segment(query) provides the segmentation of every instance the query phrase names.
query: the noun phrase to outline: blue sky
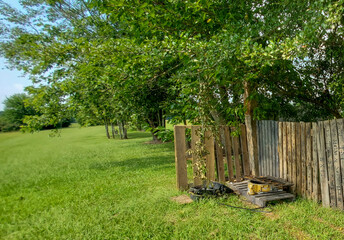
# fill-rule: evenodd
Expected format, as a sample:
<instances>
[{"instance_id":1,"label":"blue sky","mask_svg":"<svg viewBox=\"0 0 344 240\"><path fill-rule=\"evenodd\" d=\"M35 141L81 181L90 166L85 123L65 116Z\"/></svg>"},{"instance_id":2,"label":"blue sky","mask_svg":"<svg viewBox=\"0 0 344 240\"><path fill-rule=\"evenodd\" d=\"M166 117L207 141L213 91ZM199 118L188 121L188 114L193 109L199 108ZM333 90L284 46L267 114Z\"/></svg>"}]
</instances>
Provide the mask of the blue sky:
<instances>
[{"instance_id":1,"label":"blue sky","mask_svg":"<svg viewBox=\"0 0 344 240\"><path fill-rule=\"evenodd\" d=\"M29 86L31 82L26 75L26 77L23 77L23 73L7 69L6 68L5 59L0 57L0 111L2 111L4 107L3 102L6 98L16 93L23 93L24 91L24 87ZM19 7L20 6L17 0L2 0L5 2L15 7Z\"/></svg>"}]
</instances>

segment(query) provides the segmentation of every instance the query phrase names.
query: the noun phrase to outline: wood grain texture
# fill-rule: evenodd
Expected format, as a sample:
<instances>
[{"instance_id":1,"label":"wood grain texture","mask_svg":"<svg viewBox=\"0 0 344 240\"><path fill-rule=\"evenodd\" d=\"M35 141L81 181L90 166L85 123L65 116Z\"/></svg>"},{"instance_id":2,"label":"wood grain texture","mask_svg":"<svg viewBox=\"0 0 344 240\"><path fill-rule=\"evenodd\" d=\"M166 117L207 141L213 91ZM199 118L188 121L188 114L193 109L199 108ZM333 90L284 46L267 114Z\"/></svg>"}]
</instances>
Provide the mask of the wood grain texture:
<instances>
[{"instance_id":1,"label":"wood grain texture","mask_svg":"<svg viewBox=\"0 0 344 240\"><path fill-rule=\"evenodd\" d=\"M243 171L245 176L249 176L250 174L250 168L249 159L248 150L247 141L246 126L242 124L241 123L240 129L241 127L241 134L240 138L241 142L242 160L243 164Z\"/></svg>"},{"instance_id":2,"label":"wood grain texture","mask_svg":"<svg viewBox=\"0 0 344 240\"><path fill-rule=\"evenodd\" d=\"M318 127L317 123L312 123L312 168L313 171L312 176L312 185L313 183L312 190L312 199L317 202L319 201L318 197L319 191L319 164L317 147L317 143Z\"/></svg>"},{"instance_id":3,"label":"wood grain texture","mask_svg":"<svg viewBox=\"0 0 344 240\"><path fill-rule=\"evenodd\" d=\"M306 165L306 137L305 124L306 123L302 122L300 124L301 146L301 173L302 179L301 183L302 195L304 197L306 197L307 185Z\"/></svg>"},{"instance_id":4,"label":"wood grain texture","mask_svg":"<svg viewBox=\"0 0 344 240\"><path fill-rule=\"evenodd\" d=\"M177 188L180 190L187 190L188 188L187 168L186 155L186 150L185 131L185 127L183 126L175 126L174 128L175 158L176 176Z\"/></svg>"},{"instance_id":5,"label":"wood grain texture","mask_svg":"<svg viewBox=\"0 0 344 240\"><path fill-rule=\"evenodd\" d=\"M283 155L283 122L279 122L278 125L278 151L279 169L279 177L283 178L283 161L282 163Z\"/></svg>"},{"instance_id":6,"label":"wood grain texture","mask_svg":"<svg viewBox=\"0 0 344 240\"><path fill-rule=\"evenodd\" d=\"M312 176L312 150L311 131L311 123L306 123L306 155L307 181L307 198L309 198L310 200L312 193L312 180L311 182Z\"/></svg>"},{"instance_id":7,"label":"wood grain texture","mask_svg":"<svg viewBox=\"0 0 344 240\"><path fill-rule=\"evenodd\" d=\"M336 207L336 198L335 179L334 165L333 156L332 141L331 134L330 121L326 121L324 122L325 132L325 141L326 155L327 161L328 175L330 191L330 206L332 207Z\"/></svg>"},{"instance_id":8,"label":"wood grain texture","mask_svg":"<svg viewBox=\"0 0 344 240\"><path fill-rule=\"evenodd\" d=\"M343 197L342 186L341 169L340 160L339 149L339 145L337 129L337 121L335 120L331 120L330 122L331 134L332 148L333 154L334 174L335 182L336 199L337 205L336 203L337 208L342 209L343 209Z\"/></svg>"},{"instance_id":9,"label":"wood grain texture","mask_svg":"<svg viewBox=\"0 0 344 240\"><path fill-rule=\"evenodd\" d=\"M191 129L191 146L193 154L192 154L193 173L193 176L194 186L197 186L202 184L202 182L197 173L198 173L198 159L195 155L194 153L198 150L196 149L197 145L196 143L200 141L200 135L199 137L200 131L200 126L192 126Z\"/></svg>"},{"instance_id":10,"label":"wood grain texture","mask_svg":"<svg viewBox=\"0 0 344 240\"><path fill-rule=\"evenodd\" d=\"M232 143L230 134L230 130L228 126L225 126L224 129L225 144L225 148L227 164L227 169L228 173L229 181L233 181L234 179L233 167L232 152Z\"/></svg>"},{"instance_id":11,"label":"wood grain texture","mask_svg":"<svg viewBox=\"0 0 344 240\"><path fill-rule=\"evenodd\" d=\"M288 170L287 161L287 152L288 146L287 129L287 124L285 121L283 124L283 155L282 159L283 167L283 174L282 178L286 180L287 180L287 168Z\"/></svg>"},{"instance_id":12,"label":"wood grain texture","mask_svg":"<svg viewBox=\"0 0 344 240\"><path fill-rule=\"evenodd\" d=\"M241 180L242 176L242 170L240 161L239 148L239 137L235 136L233 136L232 140L233 144L233 148L235 163L235 172L236 180L239 181Z\"/></svg>"},{"instance_id":13,"label":"wood grain texture","mask_svg":"<svg viewBox=\"0 0 344 240\"><path fill-rule=\"evenodd\" d=\"M216 150L216 155L217 173L218 181L222 183L226 182L225 181L225 174L224 163L223 154L223 150L220 144L216 140L215 144Z\"/></svg>"},{"instance_id":14,"label":"wood grain texture","mask_svg":"<svg viewBox=\"0 0 344 240\"><path fill-rule=\"evenodd\" d=\"M291 126L291 122L288 122L287 125L287 130L288 144L288 148L287 161L288 169L287 180L290 182L292 182L292 137L291 130L292 130Z\"/></svg>"},{"instance_id":15,"label":"wood grain texture","mask_svg":"<svg viewBox=\"0 0 344 240\"><path fill-rule=\"evenodd\" d=\"M327 163L326 154L325 149L326 151L325 144L325 139L324 126L323 122L318 122L317 146L318 151L319 165L320 181L321 185L322 205L326 207L330 206L330 195L329 191L328 174Z\"/></svg>"},{"instance_id":16,"label":"wood grain texture","mask_svg":"<svg viewBox=\"0 0 344 240\"><path fill-rule=\"evenodd\" d=\"M297 193L300 197L302 189L301 186L301 149L301 132L300 127L301 127L300 123L296 123L295 126L295 138L296 147L295 151L296 173L296 187Z\"/></svg>"},{"instance_id":17,"label":"wood grain texture","mask_svg":"<svg viewBox=\"0 0 344 240\"><path fill-rule=\"evenodd\" d=\"M206 175L207 179L211 181L215 181L215 159L214 142L214 138L211 132L210 131L206 131L205 134L205 147L208 152L207 156L206 157Z\"/></svg>"},{"instance_id":18,"label":"wood grain texture","mask_svg":"<svg viewBox=\"0 0 344 240\"><path fill-rule=\"evenodd\" d=\"M339 149L340 165L342 181L342 185L343 199L344 197L344 119L338 119L337 122L338 137Z\"/></svg>"}]
</instances>

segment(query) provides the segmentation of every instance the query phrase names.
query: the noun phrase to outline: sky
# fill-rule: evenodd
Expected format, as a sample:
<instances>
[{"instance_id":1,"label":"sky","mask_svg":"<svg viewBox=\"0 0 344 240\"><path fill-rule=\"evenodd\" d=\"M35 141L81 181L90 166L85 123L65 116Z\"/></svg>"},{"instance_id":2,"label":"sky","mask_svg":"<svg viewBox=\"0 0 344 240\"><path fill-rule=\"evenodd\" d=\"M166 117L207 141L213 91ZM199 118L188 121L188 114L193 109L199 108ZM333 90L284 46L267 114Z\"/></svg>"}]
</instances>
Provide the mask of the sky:
<instances>
[{"instance_id":1,"label":"sky","mask_svg":"<svg viewBox=\"0 0 344 240\"><path fill-rule=\"evenodd\" d=\"M29 80L28 76L23 76L23 73L14 70L10 70L6 68L6 61L5 59L0 57L0 110L1 112L4 108L4 107L3 103L6 98L16 93L23 93L25 87L30 85L31 81ZM5 2L15 7L19 7L18 0L2 0Z\"/></svg>"}]
</instances>

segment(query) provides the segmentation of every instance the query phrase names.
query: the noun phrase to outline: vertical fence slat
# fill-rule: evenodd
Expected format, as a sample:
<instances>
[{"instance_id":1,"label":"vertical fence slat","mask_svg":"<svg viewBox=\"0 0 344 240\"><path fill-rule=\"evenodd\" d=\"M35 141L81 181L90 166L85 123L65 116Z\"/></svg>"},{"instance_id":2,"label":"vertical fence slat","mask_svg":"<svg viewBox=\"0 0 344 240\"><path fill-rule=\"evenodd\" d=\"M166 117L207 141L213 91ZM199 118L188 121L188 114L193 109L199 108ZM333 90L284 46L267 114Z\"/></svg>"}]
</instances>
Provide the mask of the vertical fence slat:
<instances>
[{"instance_id":1,"label":"vertical fence slat","mask_svg":"<svg viewBox=\"0 0 344 240\"><path fill-rule=\"evenodd\" d=\"M267 159L268 173L266 174L272 176L272 159L271 161L272 157L271 157L272 155L272 149L271 144L272 146L272 142L271 135L272 137L271 130L272 130L271 127L271 121L267 121L267 140L268 138L267 146L268 150Z\"/></svg>"},{"instance_id":2,"label":"vertical fence slat","mask_svg":"<svg viewBox=\"0 0 344 240\"><path fill-rule=\"evenodd\" d=\"M233 144L233 148L235 163L235 172L236 180L239 181L241 180L241 166L239 152L239 137L236 136L232 138Z\"/></svg>"},{"instance_id":3,"label":"vertical fence slat","mask_svg":"<svg viewBox=\"0 0 344 240\"><path fill-rule=\"evenodd\" d=\"M220 144L216 140L215 145L216 151L216 155L217 173L218 181L222 183L226 182L225 181L225 172L224 167L223 154L223 150Z\"/></svg>"},{"instance_id":4,"label":"vertical fence slat","mask_svg":"<svg viewBox=\"0 0 344 240\"><path fill-rule=\"evenodd\" d=\"M207 156L206 157L206 171L207 175L206 176L208 180L213 181L215 180L215 161L214 142L214 138L211 132L210 131L206 131L205 134L205 147L208 152Z\"/></svg>"},{"instance_id":5,"label":"vertical fence slat","mask_svg":"<svg viewBox=\"0 0 344 240\"><path fill-rule=\"evenodd\" d=\"M327 162L326 159L325 144L324 123L322 122L318 122L318 128L317 143L319 160L320 180L321 185L322 203L324 207L330 206L329 191Z\"/></svg>"},{"instance_id":6,"label":"vertical fence slat","mask_svg":"<svg viewBox=\"0 0 344 240\"><path fill-rule=\"evenodd\" d=\"M300 195L301 195L301 150L300 152L301 146L301 136L300 123L295 123L295 138L296 136L295 143L296 144L295 147L296 147L295 152L296 153L295 158L296 166L295 164L296 169L296 173L295 171L296 177L296 184L297 194Z\"/></svg>"},{"instance_id":7,"label":"vertical fence slat","mask_svg":"<svg viewBox=\"0 0 344 240\"><path fill-rule=\"evenodd\" d=\"M196 143L200 141L199 130L200 130L200 126L192 126L191 129L191 139L192 155L193 173L193 177L194 185L197 186L202 184L202 182L197 173L198 173L198 160L196 156L195 158L196 146L197 148Z\"/></svg>"},{"instance_id":8,"label":"vertical fence slat","mask_svg":"<svg viewBox=\"0 0 344 240\"><path fill-rule=\"evenodd\" d=\"M287 138L288 140L287 135L287 124L285 121L283 124L283 158L282 156L283 164L283 178L286 179L287 179L287 153L288 143Z\"/></svg>"},{"instance_id":9,"label":"vertical fence slat","mask_svg":"<svg viewBox=\"0 0 344 240\"><path fill-rule=\"evenodd\" d=\"M271 176L272 176L276 177L277 175L276 171L277 169L276 149L275 147L276 141L275 136L276 138L276 130L275 125L276 127L275 121L271 121L271 152L272 170Z\"/></svg>"},{"instance_id":10,"label":"vertical fence slat","mask_svg":"<svg viewBox=\"0 0 344 240\"><path fill-rule=\"evenodd\" d=\"M306 162L307 180L307 198L311 198L312 190L312 186L311 182L312 176L312 169L311 165L312 157L312 151L311 132L311 123L306 123Z\"/></svg>"},{"instance_id":11,"label":"vertical fence slat","mask_svg":"<svg viewBox=\"0 0 344 240\"><path fill-rule=\"evenodd\" d=\"M284 123L280 122L278 124L278 150L279 166L279 177L283 178L283 161L282 163L283 155L283 124Z\"/></svg>"},{"instance_id":12,"label":"vertical fence slat","mask_svg":"<svg viewBox=\"0 0 344 240\"><path fill-rule=\"evenodd\" d=\"M341 169L342 185L342 189L343 197L344 199L344 129L343 122L344 124L344 119L340 119L338 120L337 121L338 136L339 144L339 149L340 161ZM344 211L344 206L343 209Z\"/></svg>"},{"instance_id":13,"label":"vertical fence slat","mask_svg":"<svg viewBox=\"0 0 344 240\"><path fill-rule=\"evenodd\" d=\"M241 127L241 142L242 156L243 166L244 174L245 176L249 176L250 174L249 157L248 153L247 140L246 128L244 124L242 124Z\"/></svg>"},{"instance_id":14,"label":"vertical fence slat","mask_svg":"<svg viewBox=\"0 0 344 240\"><path fill-rule=\"evenodd\" d=\"M275 164L276 170L275 169L276 176L274 177L280 177L280 167L279 160L280 162L279 157L278 149L279 133L279 123L276 121L274 121L275 129L275 139L274 146L275 152L276 166Z\"/></svg>"},{"instance_id":15,"label":"vertical fence slat","mask_svg":"<svg viewBox=\"0 0 344 240\"><path fill-rule=\"evenodd\" d=\"M186 155L186 151L185 130L185 126L175 126L174 128L175 148L175 158L176 172L177 188L180 190L187 190L188 188L187 168Z\"/></svg>"},{"instance_id":16,"label":"vertical fence slat","mask_svg":"<svg viewBox=\"0 0 344 240\"><path fill-rule=\"evenodd\" d=\"M318 198L319 194L319 181L318 183L319 178L318 171L319 173L318 156L317 144L317 140L316 136L318 135L318 127L316 123L312 123L312 152L313 166L312 164L313 172L313 177L312 181L313 185L312 190L313 190L312 195L312 199L317 202L320 200Z\"/></svg>"},{"instance_id":17,"label":"vertical fence slat","mask_svg":"<svg viewBox=\"0 0 344 240\"><path fill-rule=\"evenodd\" d=\"M333 153L334 173L335 181L335 185L337 208L342 209L343 209L343 202L342 183L341 174L340 159L338 147L338 140L337 127L336 120L331 120L330 123L331 133L332 147Z\"/></svg>"},{"instance_id":18,"label":"vertical fence slat","mask_svg":"<svg viewBox=\"0 0 344 240\"><path fill-rule=\"evenodd\" d=\"M292 166L292 183L294 184L292 188L293 192L296 192L297 181L296 180L296 146L295 126L295 122L292 122L291 128L291 132L292 148L291 160Z\"/></svg>"},{"instance_id":19,"label":"vertical fence slat","mask_svg":"<svg viewBox=\"0 0 344 240\"><path fill-rule=\"evenodd\" d=\"M260 121L261 125L261 147L260 145L261 149L261 162L262 170L261 175L266 175L266 171L265 156L266 139L265 130L265 123L264 121Z\"/></svg>"},{"instance_id":20,"label":"vertical fence slat","mask_svg":"<svg viewBox=\"0 0 344 240\"><path fill-rule=\"evenodd\" d=\"M305 124L306 123L302 122L300 124L301 133L300 131L301 137L301 168L302 182L301 180L302 196L305 197L306 195L307 184L306 169L306 141L305 128Z\"/></svg>"},{"instance_id":21,"label":"vertical fence slat","mask_svg":"<svg viewBox=\"0 0 344 240\"><path fill-rule=\"evenodd\" d=\"M269 121L270 131L269 130L270 140L270 144L269 142L270 150L270 155L269 159L271 168L270 168L271 170L269 175L271 176L275 176L275 164L276 162L274 160L274 135L275 137L274 130L274 123L273 121Z\"/></svg>"},{"instance_id":22,"label":"vertical fence slat","mask_svg":"<svg viewBox=\"0 0 344 240\"><path fill-rule=\"evenodd\" d=\"M290 183L292 180L292 176L291 172L292 168L291 158L292 152L292 145L291 136L292 138L291 131L291 122L288 122L287 125L287 139L288 144L287 161L288 170L287 175L287 179Z\"/></svg>"},{"instance_id":23,"label":"vertical fence slat","mask_svg":"<svg viewBox=\"0 0 344 240\"><path fill-rule=\"evenodd\" d=\"M332 144L331 136L330 123L329 121L325 121L324 123L325 129L325 138L326 156L327 160L328 174L330 190L330 206L332 207L336 207L336 197L335 184L334 165L333 161Z\"/></svg>"},{"instance_id":24,"label":"vertical fence slat","mask_svg":"<svg viewBox=\"0 0 344 240\"><path fill-rule=\"evenodd\" d=\"M234 179L233 169L232 154L232 144L231 140L230 131L228 126L227 125L224 129L225 141L225 146L227 162L227 167L229 179L229 181L233 181Z\"/></svg>"}]
</instances>

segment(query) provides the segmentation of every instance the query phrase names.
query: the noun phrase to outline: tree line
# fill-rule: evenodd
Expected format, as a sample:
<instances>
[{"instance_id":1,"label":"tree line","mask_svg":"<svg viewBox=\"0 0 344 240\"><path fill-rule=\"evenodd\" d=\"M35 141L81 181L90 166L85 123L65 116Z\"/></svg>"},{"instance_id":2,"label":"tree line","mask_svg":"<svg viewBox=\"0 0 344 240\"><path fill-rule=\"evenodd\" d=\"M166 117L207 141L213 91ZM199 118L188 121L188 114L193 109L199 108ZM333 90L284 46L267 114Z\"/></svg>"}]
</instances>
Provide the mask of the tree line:
<instances>
[{"instance_id":1,"label":"tree line","mask_svg":"<svg viewBox=\"0 0 344 240\"><path fill-rule=\"evenodd\" d=\"M32 85L26 89L31 98L26 103L41 114L25 118L25 127L28 131L37 129L48 122L55 125L67 116L74 115L83 126L93 121L103 121L109 136L109 126L119 125L123 133L128 123L148 127L154 139L164 127L166 118L175 123L179 122L209 125L234 125L245 122L245 115L255 119L269 119L295 121L310 121L343 117L344 98L343 51L343 1L241 0L191 1L173 0L169 1L149 0L21 0L22 9L16 9L1 1L0 5L1 23L1 35L0 54L7 59L9 66L25 72L32 79Z\"/></svg>"}]
</instances>

